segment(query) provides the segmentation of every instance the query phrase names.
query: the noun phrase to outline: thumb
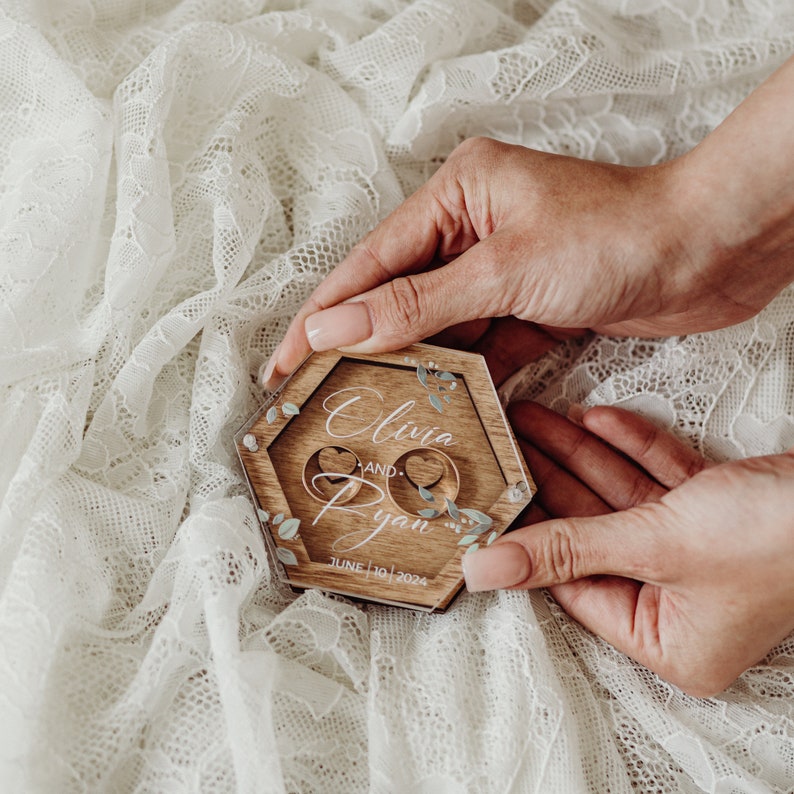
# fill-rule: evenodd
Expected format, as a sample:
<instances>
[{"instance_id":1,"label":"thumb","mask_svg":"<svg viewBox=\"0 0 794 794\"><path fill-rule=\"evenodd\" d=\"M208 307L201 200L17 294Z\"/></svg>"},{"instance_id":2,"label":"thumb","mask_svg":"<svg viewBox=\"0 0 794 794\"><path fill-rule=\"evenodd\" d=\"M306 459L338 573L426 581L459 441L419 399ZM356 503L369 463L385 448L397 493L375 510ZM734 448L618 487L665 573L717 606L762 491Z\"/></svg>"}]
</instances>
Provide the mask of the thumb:
<instances>
[{"instance_id":1,"label":"thumb","mask_svg":"<svg viewBox=\"0 0 794 794\"><path fill-rule=\"evenodd\" d=\"M374 353L395 350L429 337L451 326L473 320L511 314L511 307L505 303L505 295L511 294L504 284L506 269L491 267L488 262L499 261L496 252L499 246L496 234L469 249L447 265L421 273L399 277L337 305L308 316L305 321L306 337L313 350L318 351L340 348L354 353Z\"/></svg>"},{"instance_id":2,"label":"thumb","mask_svg":"<svg viewBox=\"0 0 794 794\"><path fill-rule=\"evenodd\" d=\"M659 547L660 533L654 530L658 525L658 504L644 504L632 509L609 514L582 518L553 519L512 531L489 546L463 556L462 563L467 589L472 592L509 588L529 589L568 583L593 575L614 575L646 582L659 582L664 556Z\"/></svg>"}]
</instances>

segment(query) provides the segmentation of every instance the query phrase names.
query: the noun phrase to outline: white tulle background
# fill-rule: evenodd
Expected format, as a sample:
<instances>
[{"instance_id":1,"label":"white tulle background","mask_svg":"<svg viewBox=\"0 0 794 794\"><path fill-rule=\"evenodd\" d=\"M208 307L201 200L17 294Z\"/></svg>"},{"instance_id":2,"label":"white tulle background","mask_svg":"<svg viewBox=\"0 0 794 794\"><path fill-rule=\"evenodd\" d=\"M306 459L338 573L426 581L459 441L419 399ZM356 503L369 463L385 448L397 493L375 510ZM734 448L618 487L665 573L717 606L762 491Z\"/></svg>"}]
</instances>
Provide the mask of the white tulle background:
<instances>
[{"instance_id":1,"label":"white tulle background","mask_svg":"<svg viewBox=\"0 0 794 794\"><path fill-rule=\"evenodd\" d=\"M261 401L255 376L307 294L359 238L429 176L460 139L482 134L547 150L627 164L655 163L690 149L794 49L794 11L789 0L281 0L0 0L0 787L7 792L683 792L782 792L794 789L794 639L784 643L720 697L701 701L683 695L572 623L542 592L465 595L440 617L353 603L313 591L295 597L274 576L233 450L232 435ZM554 351L511 383L511 390L564 410L570 401L621 404L646 413L716 459L763 453L794 445L794 290L790 289L754 320L730 331L659 342L600 339Z\"/></svg>"}]
</instances>

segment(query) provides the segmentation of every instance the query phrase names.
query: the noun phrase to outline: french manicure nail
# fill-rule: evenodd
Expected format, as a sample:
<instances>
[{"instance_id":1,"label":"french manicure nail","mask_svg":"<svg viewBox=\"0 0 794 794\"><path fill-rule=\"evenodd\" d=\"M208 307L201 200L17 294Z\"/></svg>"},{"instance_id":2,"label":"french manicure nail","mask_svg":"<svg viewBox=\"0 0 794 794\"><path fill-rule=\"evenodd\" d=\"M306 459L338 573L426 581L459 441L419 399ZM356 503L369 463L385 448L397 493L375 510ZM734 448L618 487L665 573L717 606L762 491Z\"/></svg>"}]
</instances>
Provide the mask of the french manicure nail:
<instances>
[{"instance_id":1,"label":"french manicure nail","mask_svg":"<svg viewBox=\"0 0 794 794\"><path fill-rule=\"evenodd\" d=\"M505 542L463 555L462 563L466 588L471 592L485 591L509 587L525 581L531 575L531 565L529 557L525 549L516 542Z\"/></svg>"},{"instance_id":2,"label":"french manicure nail","mask_svg":"<svg viewBox=\"0 0 794 794\"><path fill-rule=\"evenodd\" d=\"M352 302L335 306L307 317L305 323L305 329L310 346L316 351L323 351L353 345L368 339L372 333L372 324L367 305L363 302Z\"/></svg>"}]
</instances>

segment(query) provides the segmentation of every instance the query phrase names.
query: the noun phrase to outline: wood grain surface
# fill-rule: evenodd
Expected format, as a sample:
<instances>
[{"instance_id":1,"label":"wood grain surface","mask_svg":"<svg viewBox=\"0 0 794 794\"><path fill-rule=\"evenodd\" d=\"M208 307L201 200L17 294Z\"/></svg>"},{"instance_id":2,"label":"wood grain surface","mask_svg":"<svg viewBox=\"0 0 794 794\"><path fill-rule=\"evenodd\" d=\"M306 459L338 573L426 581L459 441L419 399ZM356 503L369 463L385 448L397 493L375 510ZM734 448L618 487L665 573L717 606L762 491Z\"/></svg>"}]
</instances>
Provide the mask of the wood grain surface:
<instances>
[{"instance_id":1,"label":"wood grain surface","mask_svg":"<svg viewBox=\"0 0 794 794\"><path fill-rule=\"evenodd\" d=\"M236 436L237 448L263 520L263 530L280 563L284 578L296 588L318 588L358 598L426 610L445 609L462 586L461 557L470 546L486 544L504 531L528 503L535 489L480 355L417 344L400 352L365 356L332 352L312 354ZM252 451L241 442L246 433L254 435L258 449Z\"/></svg>"}]
</instances>

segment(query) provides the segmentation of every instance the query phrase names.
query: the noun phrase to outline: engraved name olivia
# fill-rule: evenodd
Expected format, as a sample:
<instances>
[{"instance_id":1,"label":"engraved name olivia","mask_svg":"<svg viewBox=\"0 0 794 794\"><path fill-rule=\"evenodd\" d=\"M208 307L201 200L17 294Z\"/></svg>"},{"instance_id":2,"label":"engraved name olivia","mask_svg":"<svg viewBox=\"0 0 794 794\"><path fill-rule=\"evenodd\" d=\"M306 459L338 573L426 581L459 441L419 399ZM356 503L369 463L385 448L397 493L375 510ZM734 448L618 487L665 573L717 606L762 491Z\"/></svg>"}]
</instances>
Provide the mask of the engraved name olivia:
<instances>
[{"instance_id":1,"label":"engraved name olivia","mask_svg":"<svg viewBox=\"0 0 794 794\"><path fill-rule=\"evenodd\" d=\"M371 437L372 443L379 444L392 440L413 440L424 446L435 444L447 447L453 446L457 444L452 435L437 426L421 426L410 420L399 422L413 410L416 404L415 400L406 401L381 420L385 409L383 396L376 390L369 387L350 387L335 392L324 399L322 406L328 415L326 419L326 432L333 438L346 439L372 431ZM355 426L352 430L343 426L351 423ZM357 413L349 413L355 407Z\"/></svg>"},{"instance_id":2,"label":"engraved name olivia","mask_svg":"<svg viewBox=\"0 0 794 794\"><path fill-rule=\"evenodd\" d=\"M326 397L322 406L327 415L324 429L330 437L340 440L367 435L372 443L381 444L391 441L411 440L423 447L436 445L448 448L458 443L452 434L437 426L421 425L408 418L416 406L416 400L407 400L386 415L385 401L381 393L371 387L355 386L336 391ZM372 515L373 526L350 532L336 539L331 547L336 552L349 552L365 545L389 528L410 530L422 535L428 534L436 528L423 518L395 515L377 506L386 498L386 492L376 483L355 474L344 475L344 484L322 508L312 523L316 525L324 515L336 513L367 517L367 508L376 508ZM367 500L354 506L343 503L349 492L359 484ZM312 486L320 478L328 476L328 472L314 476Z\"/></svg>"}]
</instances>

